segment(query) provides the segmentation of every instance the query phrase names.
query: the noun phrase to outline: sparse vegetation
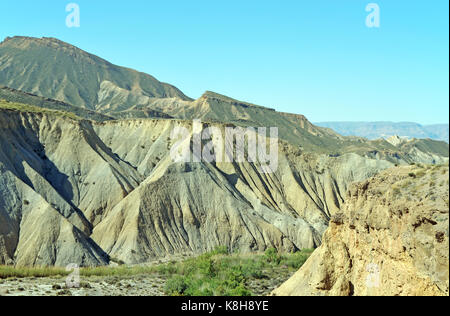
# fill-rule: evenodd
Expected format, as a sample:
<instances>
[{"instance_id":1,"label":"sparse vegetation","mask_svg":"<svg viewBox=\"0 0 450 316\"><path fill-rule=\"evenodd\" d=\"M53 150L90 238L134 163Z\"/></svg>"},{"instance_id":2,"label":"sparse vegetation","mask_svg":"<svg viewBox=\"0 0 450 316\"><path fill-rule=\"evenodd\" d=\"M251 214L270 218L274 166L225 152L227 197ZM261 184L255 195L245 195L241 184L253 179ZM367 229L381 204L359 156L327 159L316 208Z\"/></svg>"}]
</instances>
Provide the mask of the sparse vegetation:
<instances>
[{"instance_id":1,"label":"sparse vegetation","mask_svg":"<svg viewBox=\"0 0 450 316\"><path fill-rule=\"evenodd\" d=\"M279 254L276 249L268 249L264 255L238 255L228 254L224 247L196 258L176 265L174 269L170 271L173 275L166 284L165 289L166 294L171 295L202 296L243 296L252 295L247 285L249 280L256 279L270 278L273 273L279 269L287 269L293 272L300 268L311 254L313 250L305 250L292 254Z\"/></svg>"},{"instance_id":2,"label":"sparse vegetation","mask_svg":"<svg viewBox=\"0 0 450 316\"><path fill-rule=\"evenodd\" d=\"M61 276L68 275L64 268L48 267L36 267L28 268L24 267L4 266L0 266L0 279L13 278L41 277L46 277Z\"/></svg>"},{"instance_id":3,"label":"sparse vegetation","mask_svg":"<svg viewBox=\"0 0 450 316\"><path fill-rule=\"evenodd\" d=\"M80 120L80 118L74 114L70 112L68 112L57 110L52 110L35 106L11 102L4 100L0 100L0 109L15 111L33 113L48 114L62 117L66 117L75 120Z\"/></svg>"},{"instance_id":4,"label":"sparse vegetation","mask_svg":"<svg viewBox=\"0 0 450 316\"><path fill-rule=\"evenodd\" d=\"M78 117L82 118L101 122L106 121L114 119L109 116L90 110L79 107L60 101L42 97L5 87L0 87L0 99L14 103L23 105L23 104L40 108L50 110L66 112L70 112Z\"/></svg>"},{"instance_id":5,"label":"sparse vegetation","mask_svg":"<svg viewBox=\"0 0 450 316\"><path fill-rule=\"evenodd\" d=\"M172 262L150 266L128 266L84 268L80 269L81 277L113 277L120 278L153 274L161 275L167 280L164 286L164 290L167 295L202 296L246 296L253 295L248 282L257 280L269 280L277 279L282 272L287 278L301 267L314 251L308 249L289 254L281 254L275 249L269 249L263 254L231 254L226 247L219 247L214 250L198 257L192 258L179 262ZM40 278L49 277L62 278L70 274L64 268L48 267L36 267L30 268L7 266L0 266L0 279ZM59 285L54 285L58 291L64 289Z\"/></svg>"}]
</instances>

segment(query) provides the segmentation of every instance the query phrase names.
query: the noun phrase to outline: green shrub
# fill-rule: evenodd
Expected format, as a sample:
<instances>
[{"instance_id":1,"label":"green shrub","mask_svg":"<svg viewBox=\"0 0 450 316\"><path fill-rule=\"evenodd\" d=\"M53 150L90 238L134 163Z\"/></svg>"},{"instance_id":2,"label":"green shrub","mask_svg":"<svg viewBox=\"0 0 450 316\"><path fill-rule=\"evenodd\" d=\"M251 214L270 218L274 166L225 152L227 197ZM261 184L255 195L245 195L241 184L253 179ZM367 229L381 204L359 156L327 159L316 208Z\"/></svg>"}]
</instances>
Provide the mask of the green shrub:
<instances>
[{"instance_id":1,"label":"green shrub","mask_svg":"<svg viewBox=\"0 0 450 316\"><path fill-rule=\"evenodd\" d=\"M282 258L278 253L277 249L273 248L270 248L266 250L264 258L269 263L279 265L282 259Z\"/></svg>"},{"instance_id":2,"label":"green shrub","mask_svg":"<svg viewBox=\"0 0 450 316\"><path fill-rule=\"evenodd\" d=\"M248 261L243 263L242 266L242 272L243 274L246 278L263 279L265 276L263 272L264 267L264 263L260 260L250 260Z\"/></svg>"},{"instance_id":3,"label":"green shrub","mask_svg":"<svg viewBox=\"0 0 450 316\"><path fill-rule=\"evenodd\" d=\"M241 264L240 260L228 255L229 251L226 247L219 247L210 252L176 265L175 274L166 282L165 293L169 295L202 296L233 296L252 295L246 288L246 282L251 275L256 275L255 267L251 263Z\"/></svg>"},{"instance_id":4,"label":"green shrub","mask_svg":"<svg viewBox=\"0 0 450 316\"><path fill-rule=\"evenodd\" d=\"M226 246L217 246L211 253L210 251L210 255L228 255L230 253L228 247Z\"/></svg>"},{"instance_id":5,"label":"green shrub","mask_svg":"<svg viewBox=\"0 0 450 316\"><path fill-rule=\"evenodd\" d=\"M169 279L166 283L164 289L165 293L169 295L183 295L188 288L188 285L185 279L185 277L177 275Z\"/></svg>"}]
</instances>

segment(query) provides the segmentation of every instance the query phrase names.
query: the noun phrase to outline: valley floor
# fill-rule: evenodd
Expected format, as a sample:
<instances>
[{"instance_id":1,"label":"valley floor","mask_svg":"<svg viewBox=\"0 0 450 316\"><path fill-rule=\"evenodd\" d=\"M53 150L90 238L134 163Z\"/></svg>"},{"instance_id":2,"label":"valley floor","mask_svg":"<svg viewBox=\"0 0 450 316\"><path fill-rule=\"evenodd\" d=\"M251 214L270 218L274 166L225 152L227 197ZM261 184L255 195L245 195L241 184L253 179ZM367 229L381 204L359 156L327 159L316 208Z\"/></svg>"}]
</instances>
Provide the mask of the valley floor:
<instances>
[{"instance_id":1,"label":"valley floor","mask_svg":"<svg viewBox=\"0 0 450 316\"><path fill-rule=\"evenodd\" d=\"M299 253L279 255L272 249L263 254L248 254L244 255L226 254L217 250L199 257L187 259L179 262L172 262L149 266L128 267L124 266L81 269L79 287L75 288L66 286L67 273L63 268L22 268L0 267L0 296L152 296L179 295L194 296L198 295L215 296L265 296L269 294L292 276L311 254L311 250L300 251Z\"/></svg>"},{"instance_id":2,"label":"valley floor","mask_svg":"<svg viewBox=\"0 0 450 316\"><path fill-rule=\"evenodd\" d=\"M169 277L162 275L139 275L128 277L92 277L84 278L79 288L66 289L65 277L38 278L34 277L30 278L13 278L6 280L0 280L0 296L165 296L164 287ZM295 273L284 268L275 279L251 280L247 286L255 296L266 296L268 295L292 276Z\"/></svg>"}]
</instances>

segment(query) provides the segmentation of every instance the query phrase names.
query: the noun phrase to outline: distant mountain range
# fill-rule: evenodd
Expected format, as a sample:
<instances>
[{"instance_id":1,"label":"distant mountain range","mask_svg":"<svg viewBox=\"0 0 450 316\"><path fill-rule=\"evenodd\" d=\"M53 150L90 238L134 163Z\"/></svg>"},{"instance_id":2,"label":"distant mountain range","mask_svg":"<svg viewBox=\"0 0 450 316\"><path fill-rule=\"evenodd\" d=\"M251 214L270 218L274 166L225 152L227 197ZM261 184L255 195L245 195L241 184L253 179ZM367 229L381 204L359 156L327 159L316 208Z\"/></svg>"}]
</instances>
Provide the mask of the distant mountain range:
<instances>
[{"instance_id":1,"label":"distant mountain range","mask_svg":"<svg viewBox=\"0 0 450 316\"><path fill-rule=\"evenodd\" d=\"M355 136L364 137L370 139L374 139L385 138L393 136L424 139L427 138L449 142L449 124L423 125L411 122L402 122L398 123L390 122L320 122L315 125L323 127L330 128L342 135L347 136Z\"/></svg>"}]
</instances>

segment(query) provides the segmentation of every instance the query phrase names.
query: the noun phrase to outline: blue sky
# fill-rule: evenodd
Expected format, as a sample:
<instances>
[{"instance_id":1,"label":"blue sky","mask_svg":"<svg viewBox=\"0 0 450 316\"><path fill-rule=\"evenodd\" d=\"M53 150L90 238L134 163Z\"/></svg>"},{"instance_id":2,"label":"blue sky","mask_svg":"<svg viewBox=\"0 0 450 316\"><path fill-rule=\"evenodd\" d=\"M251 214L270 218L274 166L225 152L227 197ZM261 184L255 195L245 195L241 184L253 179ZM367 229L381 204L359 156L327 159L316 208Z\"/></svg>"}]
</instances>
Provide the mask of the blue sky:
<instances>
[{"instance_id":1,"label":"blue sky","mask_svg":"<svg viewBox=\"0 0 450 316\"><path fill-rule=\"evenodd\" d=\"M449 83L448 1L361 0L279 0L275 1L253 0L166 0L162 1L144 0L113 1L95 0L40 0L2 0L0 7L0 39L15 35L56 37L122 66L126 66L152 75L162 81L172 83L192 98L198 98L207 89L249 102L276 108L280 111L304 114L312 121L415 121L423 124L448 123ZM72 1L80 6L81 28L67 28L65 6ZM380 28L368 28L365 24L367 13L364 8L372 1L380 6Z\"/></svg>"}]
</instances>

